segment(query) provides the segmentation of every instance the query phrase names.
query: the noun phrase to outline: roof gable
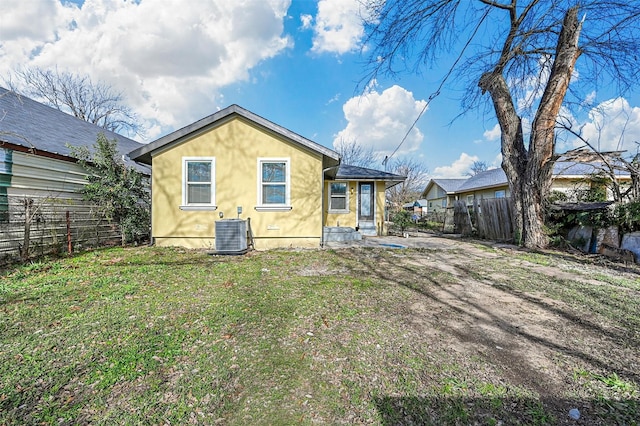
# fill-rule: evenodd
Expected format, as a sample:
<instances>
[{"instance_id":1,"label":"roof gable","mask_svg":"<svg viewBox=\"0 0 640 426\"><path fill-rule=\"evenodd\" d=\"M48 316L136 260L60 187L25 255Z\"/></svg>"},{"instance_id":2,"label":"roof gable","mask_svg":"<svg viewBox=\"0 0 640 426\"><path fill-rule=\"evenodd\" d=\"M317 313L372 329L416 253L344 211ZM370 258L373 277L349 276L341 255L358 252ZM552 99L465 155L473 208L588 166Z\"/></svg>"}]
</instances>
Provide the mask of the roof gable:
<instances>
[{"instance_id":1,"label":"roof gable","mask_svg":"<svg viewBox=\"0 0 640 426\"><path fill-rule=\"evenodd\" d=\"M161 150L168 149L186 139L209 130L227 122L236 117L240 117L257 125L265 131L274 133L291 141L300 147L333 159L337 161L341 158L338 153L285 128L261 117L235 104L228 107L160 138L146 145L132 151L129 154L132 159L147 164L151 164L151 157L153 153Z\"/></svg>"},{"instance_id":2,"label":"roof gable","mask_svg":"<svg viewBox=\"0 0 640 426\"><path fill-rule=\"evenodd\" d=\"M453 193L467 180L463 178L451 179L444 179L436 178L430 180L421 195L421 196L426 197L429 192L434 185L439 187L448 194Z\"/></svg>"}]
</instances>

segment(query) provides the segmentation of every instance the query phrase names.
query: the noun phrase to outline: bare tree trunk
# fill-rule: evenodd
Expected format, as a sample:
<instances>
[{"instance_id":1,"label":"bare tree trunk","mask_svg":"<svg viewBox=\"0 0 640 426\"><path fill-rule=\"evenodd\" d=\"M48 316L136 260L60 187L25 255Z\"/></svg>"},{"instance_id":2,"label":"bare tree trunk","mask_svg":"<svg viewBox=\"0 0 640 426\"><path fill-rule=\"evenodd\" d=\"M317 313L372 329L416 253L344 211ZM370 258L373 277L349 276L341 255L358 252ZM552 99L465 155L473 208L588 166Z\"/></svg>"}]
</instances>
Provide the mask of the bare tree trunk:
<instances>
[{"instance_id":1,"label":"bare tree trunk","mask_svg":"<svg viewBox=\"0 0 640 426\"><path fill-rule=\"evenodd\" d=\"M545 247L548 243L548 238L544 230L544 203L550 188L554 161L555 135L556 120L566 93L577 60L581 52L577 44L582 24L577 19L578 7L567 10L557 45L555 60L532 126L529 150L524 145L521 120L516 110L500 64L492 71L483 75L478 86L484 91L488 91L492 99L502 134L501 138L503 161L502 166L508 178L514 207L514 226L517 241L526 247L533 248Z\"/></svg>"},{"instance_id":2,"label":"bare tree trunk","mask_svg":"<svg viewBox=\"0 0 640 426\"><path fill-rule=\"evenodd\" d=\"M501 137L502 167L508 179L513 206L516 213L513 217L513 226L516 231L516 241L521 244L524 233L523 181L525 174L528 154L524 144L521 120L517 113L507 84L502 74L496 71L482 75L479 85L483 91L488 91L492 99L497 117L501 130Z\"/></svg>"}]
</instances>

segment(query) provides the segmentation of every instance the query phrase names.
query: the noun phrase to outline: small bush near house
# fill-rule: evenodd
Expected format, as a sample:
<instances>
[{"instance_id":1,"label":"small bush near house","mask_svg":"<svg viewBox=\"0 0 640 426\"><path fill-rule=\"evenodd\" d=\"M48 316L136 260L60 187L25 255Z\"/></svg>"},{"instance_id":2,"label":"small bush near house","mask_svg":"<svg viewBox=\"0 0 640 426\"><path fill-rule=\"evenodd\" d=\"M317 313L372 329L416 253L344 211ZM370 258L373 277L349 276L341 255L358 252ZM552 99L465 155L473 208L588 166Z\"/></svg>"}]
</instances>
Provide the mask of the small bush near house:
<instances>
[{"instance_id":1,"label":"small bush near house","mask_svg":"<svg viewBox=\"0 0 640 426\"><path fill-rule=\"evenodd\" d=\"M119 157L116 140L109 140L102 132L98 136L92 152L86 147L72 147L72 155L77 158L79 163L88 173L88 183L81 191L86 200L95 203L101 207L107 219L112 220L120 226L123 244L130 242L140 242L148 238L150 233L150 191L147 177L131 167L127 167Z\"/></svg>"},{"instance_id":2,"label":"small bush near house","mask_svg":"<svg viewBox=\"0 0 640 426\"><path fill-rule=\"evenodd\" d=\"M406 211L407 210L403 210L395 213L391 218L393 223L393 229L397 230L403 234L407 229L410 226L414 223L412 220L410 212Z\"/></svg>"}]
</instances>

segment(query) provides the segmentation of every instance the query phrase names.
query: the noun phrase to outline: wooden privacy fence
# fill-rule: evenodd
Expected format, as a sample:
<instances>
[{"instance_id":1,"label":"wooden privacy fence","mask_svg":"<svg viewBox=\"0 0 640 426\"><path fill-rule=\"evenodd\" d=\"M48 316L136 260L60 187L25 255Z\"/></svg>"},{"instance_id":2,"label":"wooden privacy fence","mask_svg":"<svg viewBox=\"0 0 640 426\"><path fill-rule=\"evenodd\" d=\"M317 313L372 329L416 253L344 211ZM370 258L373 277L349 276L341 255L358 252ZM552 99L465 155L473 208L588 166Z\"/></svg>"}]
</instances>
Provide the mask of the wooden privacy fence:
<instances>
[{"instance_id":1,"label":"wooden privacy fence","mask_svg":"<svg viewBox=\"0 0 640 426\"><path fill-rule=\"evenodd\" d=\"M475 200L473 205L469 206L463 201L455 201L453 211L454 232L464 235L472 235L474 231L478 237L496 241L512 241L514 238L514 232L512 222L513 213L511 203L509 198L496 198L492 199L485 199Z\"/></svg>"},{"instance_id":2,"label":"wooden privacy fence","mask_svg":"<svg viewBox=\"0 0 640 426\"><path fill-rule=\"evenodd\" d=\"M82 200L45 197L41 198L35 197L9 196L0 217L0 261L9 261L19 258L26 259L33 256L41 256L46 254L70 252L75 250L118 243L122 240L120 230L117 225L108 221L97 206L85 204Z\"/></svg>"}]
</instances>

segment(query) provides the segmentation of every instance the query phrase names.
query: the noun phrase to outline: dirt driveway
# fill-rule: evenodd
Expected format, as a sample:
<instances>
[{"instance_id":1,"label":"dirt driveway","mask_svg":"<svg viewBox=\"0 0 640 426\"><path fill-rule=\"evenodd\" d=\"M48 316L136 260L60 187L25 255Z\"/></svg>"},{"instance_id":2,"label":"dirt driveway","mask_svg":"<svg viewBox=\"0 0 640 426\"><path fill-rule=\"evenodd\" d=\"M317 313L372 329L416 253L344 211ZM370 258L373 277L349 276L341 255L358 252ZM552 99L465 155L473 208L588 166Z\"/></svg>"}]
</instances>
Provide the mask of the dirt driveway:
<instances>
[{"instance_id":1,"label":"dirt driveway","mask_svg":"<svg viewBox=\"0 0 640 426\"><path fill-rule=\"evenodd\" d=\"M640 414L637 401L640 384L640 345L639 322L640 278L637 265L624 265L561 253L541 255L520 250L514 246L482 244L457 239L426 236L405 238L393 237L369 238L350 246L396 248L403 246L418 249L390 251L391 255L363 261L369 269L382 277L400 282L416 290L416 296L402 314L404 321L421 336L427 336L460 363L482 357L501 370L500 375L510 383L532 390L556 413L556 421L569 424L600 424L588 415L602 409L599 401L612 399L606 404L631 404L631 418ZM583 413L577 422L567 415L573 407ZM636 424L627 417L623 416L617 424ZM492 375L490 371L477 371L479 375ZM346 247L337 243L331 248Z\"/></svg>"}]
</instances>

